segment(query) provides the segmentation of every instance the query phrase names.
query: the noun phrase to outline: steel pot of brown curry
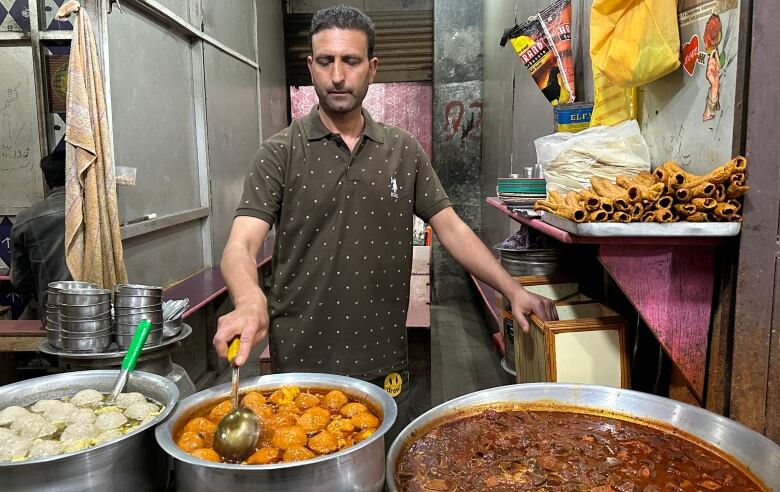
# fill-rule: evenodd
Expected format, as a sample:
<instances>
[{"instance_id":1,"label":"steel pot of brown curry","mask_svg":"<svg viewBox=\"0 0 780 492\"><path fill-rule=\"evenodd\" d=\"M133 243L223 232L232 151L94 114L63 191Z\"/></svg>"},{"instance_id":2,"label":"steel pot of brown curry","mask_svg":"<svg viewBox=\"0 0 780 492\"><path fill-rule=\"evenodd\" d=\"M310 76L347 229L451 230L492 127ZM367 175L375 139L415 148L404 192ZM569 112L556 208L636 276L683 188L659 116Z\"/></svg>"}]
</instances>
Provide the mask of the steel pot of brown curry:
<instances>
[{"instance_id":1,"label":"steel pot of brown curry","mask_svg":"<svg viewBox=\"0 0 780 492\"><path fill-rule=\"evenodd\" d=\"M525 490L529 489L619 491L702 490L780 490L780 447L762 435L734 421L700 408L665 398L628 390L592 385L538 383L505 386L468 394L435 407L407 426L392 444L387 457L386 482L388 490L398 492L473 490Z\"/></svg>"}]
</instances>

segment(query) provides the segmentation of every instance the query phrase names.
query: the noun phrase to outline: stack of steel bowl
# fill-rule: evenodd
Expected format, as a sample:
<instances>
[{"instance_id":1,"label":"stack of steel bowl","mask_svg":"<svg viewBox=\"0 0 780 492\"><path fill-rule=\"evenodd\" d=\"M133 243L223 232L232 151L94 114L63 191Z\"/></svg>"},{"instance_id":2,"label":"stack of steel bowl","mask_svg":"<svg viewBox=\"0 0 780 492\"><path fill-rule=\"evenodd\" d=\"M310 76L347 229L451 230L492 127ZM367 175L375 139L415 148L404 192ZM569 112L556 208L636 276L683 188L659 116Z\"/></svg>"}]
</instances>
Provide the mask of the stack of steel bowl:
<instances>
[{"instance_id":1,"label":"stack of steel bowl","mask_svg":"<svg viewBox=\"0 0 780 492\"><path fill-rule=\"evenodd\" d=\"M56 348L62 348L60 318L60 292L72 289L97 288L97 285L88 282L66 281L57 281L48 283L46 311L46 321L45 326L50 344Z\"/></svg>"},{"instance_id":2,"label":"stack of steel bowl","mask_svg":"<svg viewBox=\"0 0 780 492\"><path fill-rule=\"evenodd\" d=\"M152 328L145 346L152 346L159 345L163 339L162 287L131 284L117 284L114 289L114 310L116 325L116 341L118 348L124 350L129 348L131 341L139 322L145 319L152 323Z\"/></svg>"},{"instance_id":3,"label":"stack of steel bowl","mask_svg":"<svg viewBox=\"0 0 780 492\"><path fill-rule=\"evenodd\" d=\"M99 353L106 351L111 344L113 336L113 327L111 311L111 292L107 290L98 288L79 288L64 290L59 293L59 318L62 347L64 351L75 352Z\"/></svg>"}]
</instances>

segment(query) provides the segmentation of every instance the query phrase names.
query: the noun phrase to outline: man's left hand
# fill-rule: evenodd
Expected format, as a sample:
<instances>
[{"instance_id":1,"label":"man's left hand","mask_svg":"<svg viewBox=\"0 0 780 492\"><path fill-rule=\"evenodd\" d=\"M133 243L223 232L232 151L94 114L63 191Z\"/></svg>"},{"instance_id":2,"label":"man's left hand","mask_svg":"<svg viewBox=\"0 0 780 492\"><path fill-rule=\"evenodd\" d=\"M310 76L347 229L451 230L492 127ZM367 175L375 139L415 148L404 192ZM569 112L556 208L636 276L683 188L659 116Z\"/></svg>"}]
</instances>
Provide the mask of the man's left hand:
<instances>
[{"instance_id":1,"label":"man's left hand","mask_svg":"<svg viewBox=\"0 0 780 492\"><path fill-rule=\"evenodd\" d=\"M528 333L530 328L529 322L527 316L534 314L543 321L558 320L557 311L552 300L530 292L520 287L514 291L509 297L512 308L512 313L514 318L524 333Z\"/></svg>"}]
</instances>

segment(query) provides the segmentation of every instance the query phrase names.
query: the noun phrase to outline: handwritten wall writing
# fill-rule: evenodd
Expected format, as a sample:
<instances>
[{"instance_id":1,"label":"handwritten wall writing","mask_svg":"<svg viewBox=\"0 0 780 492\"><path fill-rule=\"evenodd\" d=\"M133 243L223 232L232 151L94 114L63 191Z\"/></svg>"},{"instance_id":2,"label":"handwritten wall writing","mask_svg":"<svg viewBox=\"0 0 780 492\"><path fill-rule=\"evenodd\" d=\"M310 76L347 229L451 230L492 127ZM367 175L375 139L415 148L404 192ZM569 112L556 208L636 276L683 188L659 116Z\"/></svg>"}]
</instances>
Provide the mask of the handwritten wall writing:
<instances>
[{"instance_id":1,"label":"handwritten wall writing","mask_svg":"<svg viewBox=\"0 0 780 492\"><path fill-rule=\"evenodd\" d=\"M444 110L444 129L446 133L445 140L450 141L457 137L462 140L468 139L478 141L481 137L482 113L483 104L482 99L467 103L459 100L454 100L447 103Z\"/></svg>"}]
</instances>

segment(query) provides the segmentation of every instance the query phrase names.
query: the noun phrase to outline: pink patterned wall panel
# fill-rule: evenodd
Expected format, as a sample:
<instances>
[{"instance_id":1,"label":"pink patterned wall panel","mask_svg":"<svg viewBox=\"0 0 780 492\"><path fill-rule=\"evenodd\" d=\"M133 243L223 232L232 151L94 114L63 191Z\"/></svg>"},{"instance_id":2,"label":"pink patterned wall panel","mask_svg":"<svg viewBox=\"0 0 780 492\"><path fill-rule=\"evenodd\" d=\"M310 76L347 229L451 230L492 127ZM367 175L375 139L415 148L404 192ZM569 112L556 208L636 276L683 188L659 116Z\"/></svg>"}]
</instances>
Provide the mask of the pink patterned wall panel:
<instances>
[{"instance_id":1,"label":"pink patterned wall panel","mask_svg":"<svg viewBox=\"0 0 780 492\"><path fill-rule=\"evenodd\" d=\"M432 84L428 82L406 82L404 83L379 83L371 85L363 104L375 120L401 128L408 131L416 137L427 154L431 157L432 141ZM313 86L290 87L292 119L299 119L310 111L312 106L317 104L317 97Z\"/></svg>"}]
</instances>

